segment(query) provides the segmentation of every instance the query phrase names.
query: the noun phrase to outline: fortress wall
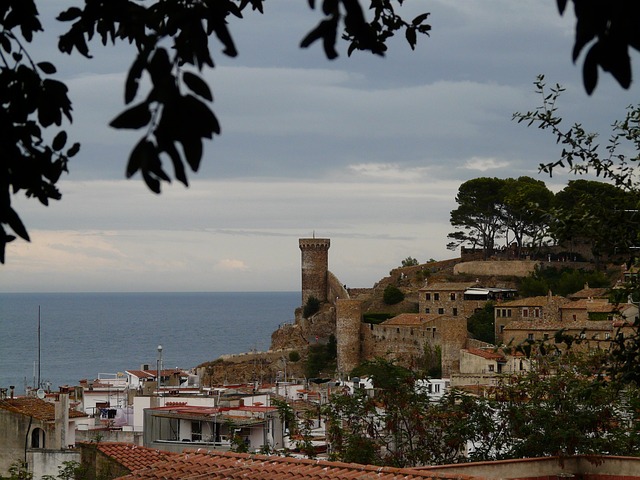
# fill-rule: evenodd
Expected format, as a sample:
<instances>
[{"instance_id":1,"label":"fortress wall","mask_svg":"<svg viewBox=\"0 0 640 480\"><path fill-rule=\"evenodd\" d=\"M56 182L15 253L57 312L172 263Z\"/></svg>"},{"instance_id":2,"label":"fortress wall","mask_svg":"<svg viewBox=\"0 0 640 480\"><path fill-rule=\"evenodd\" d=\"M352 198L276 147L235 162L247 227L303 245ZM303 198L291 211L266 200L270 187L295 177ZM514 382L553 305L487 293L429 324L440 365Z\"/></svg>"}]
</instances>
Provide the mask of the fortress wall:
<instances>
[{"instance_id":1,"label":"fortress wall","mask_svg":"<svg viewBox=\"0 0 640 480\"><path fill-rule=\"evenodd\" d=\"M341 299L349 299L350 297L349 293L342 283L340 281L331 271L327 272L328 278L328 300L333 302L334 300Z\"/></svg>"},{"instance_id":2,"label":"fortress wall","mask_svg":"<svg viewBox=\"0 0 640 480\"><path fill-rule=\"evenodd\" d=\"M535 271L535 267L541 263L539 261L527 260L497 261L470 261L456 264L454 268L454 274L463 274L483 276L510 276L525 277Z\"/></svg>"},{"instance_id":3,"label":"fortress wall","mask_svg":"<svg viewBox=\"0 0 640 480\"><path fill-rule=\"evenodd\" d=\"M336 326L337 348L337 360L338 372L347 374L360 364L360 329L362 313L362 304L359 300L340 299L336 301Z\"/></svg>"},{"instance_id":4,"label":"fortress wall","mask_svg":"<svg viewBox=\"0 0 640 480\"><path fill-rule=\"evenodd\" d=\"M466 319L442 316L420 325L375 325L363 323L361 327L362 349L361 361L370 360L379 357L396 359L401 365L408 366L424 355L424 347L427 343L434 348L439 346L442 354L441 364L444 377L459 370L460 349L465 348L467 339Z\"/></svg>"}]
</instances>

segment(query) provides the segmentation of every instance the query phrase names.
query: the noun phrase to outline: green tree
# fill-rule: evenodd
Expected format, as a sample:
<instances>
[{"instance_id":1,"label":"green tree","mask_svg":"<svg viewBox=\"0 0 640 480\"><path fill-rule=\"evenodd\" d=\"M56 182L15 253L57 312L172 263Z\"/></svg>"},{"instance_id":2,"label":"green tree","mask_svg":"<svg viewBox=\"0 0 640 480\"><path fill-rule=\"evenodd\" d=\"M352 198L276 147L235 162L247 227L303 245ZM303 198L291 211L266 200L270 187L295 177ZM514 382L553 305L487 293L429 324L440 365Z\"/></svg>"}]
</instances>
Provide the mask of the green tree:
<instances>
[{"instance_id":1,"label":"green tree","mask_svg":"<svg viewBox=\"0 0 640 480\"><path fill-rule=\"evenodd\" d=\"M460 453L475 432L469 427L472 416L490 417L488 410L481 416L478 410L486 407L467 395L451 394L439 402L431 401L426 390L417 383L418 378L413 372L381 359L377 359L362 366L359 371L371 373L375 389L373 396L358 388L351 395L344 392L332 395L329 403L323 406L323 414L327 417L328 435L334 459L343 461L369 463L399 467L406 467L433 464L452 463L460 460Z\"/></svg>"},{"instance_id":2,"label":"green tree","mask_svg":"<svg viewBox=\"0 0 640 480\"><path fill-rule=\"evenodd\" d=\"M555 195L549 190L544 182L525 176L514 179L506 179L502 194L503 195L502 218L507 235L511 233L517 245L517 257L521 256L525 239L529 239L532 246L541 246L547 234L548 224L548 213Z\"/></svg>"},{"instance_id":3,"label":"green tree","mask_svg":"<svg viewBox=\"0 0 640 480\"><path fill-rule=\"evenodd\" d=\"M133 0L85 0L83 7L71 6L58 15L57 19L70 27L59 37L58 47L61 52L91 58L90 43L98 38L103 46L125 43L136 47L124 87L126 109L110 122L112 128L142 130L142 136L132 150L126 168L126 177L139 173L152 192L160 193L162 182L170 182L172 177L188 186L186 169L198 170L203 154L204 142L221 133L220 124L211 107L214 95L202 75L203 70L215 67L209 44L209 37L215 37L224 55L234 58L238 53L228 25L229 16L241 18L249 9L263 13L265 0L159 0L144 2ZM36 0L7 0L0 4L0 47L4 53L0 58L0 146L5 160L0 173L0 261L4 261L5 245L17 236L29 241L27 230L11 205L11 196L21 191L45 204L62 196L56 185L62 173L68 172L68 160L79 152L80 144L69 145L66 132L60 128L64 119L72 122L71 109L67 86L54 78L57 69L51 62L33 60L26 47L43 28L40 22ZM407 21L396 13L395 6L403 1L383 0L368 5L371 19L367 20L360 0L330 0L322 2L322 20L300 41L303 49L320 40L326 56L331 59L338 56L336 45L339 37L347 42L349 55L358 50L380 55L386 53L386 39L401 31L411 48L415 48L418 34L428 34L427 12ZM170 161L174 175L168 174L163 161ZM144 75L151 82L140 82Z\"/></svg>"},{"instance_id":4,"label":"green tree","mask_svg":"<svg viewBox=\"0 0 640 480\"><path fill-rule=\"evenodd\" d=\"M629 254L637 239L638 222L628 211L638 206L636 195L608 183L580 179L570 181L564 189L556 194L551 231L558 244L569 246L571 252L580 243L588 244L597 262L604 255L620 255Z\"/></svg>"},{"instance_id":5,"label":"green tree","mask_svg":"<svg viewBox=\"0 0 640 480\"><path fill-rule=\"evenodd\" d=\"M33 477L33 473L28 470L28 466L26 462L21 460L17 460L10 465L8 470L9 472L9 480L31 480Z\"/></svg>"},{"instance_id":6,"label":"green tree","mask_svg":"<svg viewBox=\"0 0 640 480\"><path fill-rule=\"evenodd\" d=\"M336 338L333 334L329 336L327 344L315 344L309 345L306 369L306 374L308 378L317 376L321 374L329 375L335 371L337 354L337 342Z\"/></svg>"},{"instance_id":7,"label":"green tree","mask_svg":"<svg viewBox=\"0 0 640 480\"><path fill-rule=\"evenodd\" d=\"M405 297L405 295L399 288L394 285L389 284L385 288L383 292L383 300L385 304L389 305L393 305L399 303L403 301Z\"/></svg>"},{"instance_id":8,"label":"green tree","mask_svg":"<svg viewBox=\"0 0 640 480\"><path fill-rule=\"evenodd\" d=\"M309 296L303 308L303 317L308 318L314 315L320 310L321 304L320 300L314 296Z\"/></svg>"},{"instance_id":9,"label":"green tree","mask_svg":"<svg viewBox=\"0 0 640 480\"><path fill-rule=\"evenodd\" d=\"M454 241L448 243L447 248L454 249L463 244L469 244L473 247L479 246L482 250L485 259L493 253L496 239L503 231L503 224L501 216L501 210L503 205L505 180L496 178L482 177L467 181L461 184L455 199L458 207L450 213L450 223L457 230L447 235Z\"/></svg>"},{"instance_id":10,"label":"green tree","mask_svg":"<svg viewBox=\"0 0 640 480\"><path fill-rule=\"evenodd\" d=\"M603 362L608 362L607 353L602 351L583 352L571 351L562 355L549 355L538 357L533 363L533 369L527 373L506 379L496 390L495 396L491 401L497 425L502 425L502 446L493 453L487 451L482 455L491 458L512 458L553 456L567 456L579 454L629 454L636 450L639 437L635 424L637 415L638 393L636 389L621 389L618 384L604 381L593 373L601 370Z\"/></svg>"},{"instance_id":11,"label":"green tree","mask_svg":"<svg viewBox=\"0 0 640 480\"><path fill-rule=\"evenodd\" d=\"M407 267L420 265L418 260L414 258L409 256L401 262L401 267Z\"/></svg>"},{"instance_id":12,"label":"green tree","mask_svg":"<svg viewBox=\"0 0 640 480\"><path fill-rule=\"evenodd\" d=\"M490 301L484 304L482 309L472 314L467 321L467 328L472 337L490 344L495 344L494 311L494 302Z\"/></svg>"}]
</instances>

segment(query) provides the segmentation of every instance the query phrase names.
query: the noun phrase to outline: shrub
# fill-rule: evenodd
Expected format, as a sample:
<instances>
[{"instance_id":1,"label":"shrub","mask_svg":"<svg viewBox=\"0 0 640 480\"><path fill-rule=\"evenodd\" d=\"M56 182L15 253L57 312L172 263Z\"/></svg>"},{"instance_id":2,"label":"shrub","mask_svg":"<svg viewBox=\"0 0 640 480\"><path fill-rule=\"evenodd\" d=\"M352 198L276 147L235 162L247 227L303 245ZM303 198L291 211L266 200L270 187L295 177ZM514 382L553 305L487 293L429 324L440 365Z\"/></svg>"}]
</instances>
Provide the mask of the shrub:
<instances>
[{"instance_id":1,"label":"shrub","mask_svg":"<svg viewBox=\"0 0 640 480\"><path fill-rule=\"evenodd\" d=\"M299 352L294 350L294 351L289 352L289 353L288 357L290 362L294 362L294 363L300 360L301 357L300 356Z\"/></svg>"},{"instance_id":2,"label":"shrub","mask_svg":"<svg viewBox=\"0 0 640 480\"><path fill-rule=\"evenodd\" d=\"M383 293L383 300L385 304L389 305L393 305L398 303L404 300L405 296L403 292L400 289L393 285L388 285L385 289Z\"/></svg>"},{"instance_id":3,"label":"shrub","mask_svg":"<svg viewBox=\"0 0 640 480\"><path fill-rule=\"evenodd\" d=\"M320 310L320 305L321 303L319 299L311 295L307 300L306 304L304 305L303 312L303 317L308 318L316 313Z\"/></svg>"}]
</instances>

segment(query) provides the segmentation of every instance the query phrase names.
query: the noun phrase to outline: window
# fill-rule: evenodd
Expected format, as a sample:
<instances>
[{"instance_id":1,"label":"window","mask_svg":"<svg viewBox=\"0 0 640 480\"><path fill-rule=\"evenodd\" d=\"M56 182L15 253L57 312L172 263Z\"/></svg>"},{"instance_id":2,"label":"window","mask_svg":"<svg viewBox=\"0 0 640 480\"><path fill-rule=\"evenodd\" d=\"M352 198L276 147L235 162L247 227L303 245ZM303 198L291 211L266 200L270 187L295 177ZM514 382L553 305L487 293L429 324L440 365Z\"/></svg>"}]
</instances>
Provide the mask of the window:
<instances>
[{"instance_id":1,"label":"window","mask_svg":"<svg viewBox=\"0 0 640 480\"><path fill-rule=\"evenodd\" d=\"M611 338L611 334L609 332L605 332L605 339L608 340Z\"/></svg>"},{"instance_id":2,"label":"window","mask_svg":"<svg viewBox=\"0 0 640 480\"><path fill-rule=\"evenodd\" d=\"M505 325L500 325L500 332L502 335L503 331L504 333Z\"/></svg>"},{"instance_id":3,"label":"window","mask_svg":"<svg viewBox=\"0 0 640 480\"><path fill-rule=\"evenodd\" d=\"M432 331L432 337L435 338L436 332L436 328L434 327Z\"/></svg>"},{"instance_id":4,"label":"window","mask_svg":"<svg viewBox=\"0 0 640 480\"><path fill-rule=\"evenodd\" d=\"M434 391L435 393L439 393L440 391L440 384L435 384L434 387Z\"/></svg>"},{"instance_id":5,"label":"window","mask_svg":"<svg viewBox=\"0 0 640 480\"><path fill-rule=\"evenodd\" d=\"M494 364L493 366L492 364L488 366L489 373L490 372L494 372Z\"/></svg>"},{"instance_id":6,"label":"window","mask_svg":"<svg viewBox=\"0 0 640 480\"><path fill-rule=\"evenodd\" d=\"M548 340L549 339L549 335L548 333L544 333L543 336L544 340Z\"/></svg>"},{"instance_id":7,"label":"window","mask_svg":"<svg viewBox=\"0 0 640 480\"><path fill-rule=\"evenodd\" d=\"M576 321L577 320L577 316L578 315L574 314L572 316L573 321Z\"/></svg>"},{"instance_id":8,"label":"window","mask_svg":"<svg viewBox=\"0 0 640 480\"><path fill-rule=\"evenodd\" d=\"M434 293L434 299L435 301L439 301L439 293Z\"/></svg>"},{"instance_id":9,"label":"window","mask_svg":"<svg viewBox=\"0 0 640 480\"><path fill-rule=\"evenodd\" d=\"M438 314L442 315L443 313L444 315L444 308L438 308Z\"/></svg>"},{"instance_id":10,"label":"window","mask_svg":"<svg viewBox=\"0 0 640 480\"><path fill-rule=\"evenodd\" d=\"M535 308L534 311L534 317L536 318L540 318L540 308Z\"/></svg>"},{"instance_id":11,"label":"window","mask_svg":"<svg viewBox=\"0 0 640 480\"><path fill-rule=\"evenodd\" d=\"M507 309L507 317L511 317L512 316L512 312L511 309Z\"/></svg>"},{"instance_id":12,"label":"window","mask_svg":"<svg viewBox=\"0 0 640 480\"><path fill-rule=\"evenodd\" d=\"M453 316L457 316L458 314L458 309L454 307L452 310L452 312Z\"/></svg>"},{"instance_id":13,"label":"window","mask_svg":"<svg viewBox=\"0 0 640 480\"><path fill-rule=\"evenodd\" d=\"M496 317L499 318L501 317L501 314L502 310L500 309L496 309Z\"/></svg>"},{"instance_id":14,"label":"window","mask_svg":"<svg viewBox=\"0 0 640 480\"><path fill-rule=\"evenodd\" d=\"M527 318L529 316L529 312L528 308L523 308L522 311L522 317Z\"/></svg>"},{"instance_id":15,"label":"window","mask_svg":"<svg viewBox=\"0 0 640 480\"><path fill-rule=\"evenodd\" d=\"M34 428L31 435L31 448L45 448L45 431L40 428Z\"/></svg>"},{"instance_id":16,"label":"window","mask_svg":"<svg viewBox=\"0 0 640 480\"><path fill-rule=\"evenodd\" d=\"M425 308L425 313L429 314L430 312L430 308L426 307L428 308Z\"/></svg>"},{"instance_id":17,"label":"window","mask_svg":"<svg viewBox=\"0 0 640 480\"><path fill-rule=\"evenodd\" d=\"M451 293L450 295L450 299L453 301L457 300L456 299L456 295L455 293Z\"/></svg>"},{"instance_id":18,"label":"window","mask_svg":"<svg viewBox=\"0 0 640 480\"><path fill-rule=\"evenodd\" d=\"M529 339L527 340L534 340L534 335L533 333L529 333L527 338Z\"/></svg>"},{"instance_id":19,"label":"window","mask_svg":"<svg viewBox=\"0 0 640 480\"><path fill-rule=\"evenodd\" d=\"M430 293L426 293L425 296L425 300L429 301L430 299L431 301L431 295Z\"/></svg>"}]
</instances>

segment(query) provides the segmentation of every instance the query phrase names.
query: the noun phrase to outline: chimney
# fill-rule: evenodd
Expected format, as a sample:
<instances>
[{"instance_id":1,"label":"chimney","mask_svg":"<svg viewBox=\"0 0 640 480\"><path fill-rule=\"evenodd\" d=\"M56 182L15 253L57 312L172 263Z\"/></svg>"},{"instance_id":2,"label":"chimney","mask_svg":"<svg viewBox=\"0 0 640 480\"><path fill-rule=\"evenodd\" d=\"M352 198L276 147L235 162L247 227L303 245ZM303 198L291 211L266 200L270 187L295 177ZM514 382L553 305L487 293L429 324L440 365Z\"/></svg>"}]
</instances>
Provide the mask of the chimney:
<instances>
[{"instance_id":1,"label":"chimney","mask_svg":"<svg viewBox=\"0 0 640 480\"><path fill-rule=\"evenodd\" d=\"M15 386L11 385L10 388L10 398L12 399L14 398Z\"/></svg>"}]
</instances>

